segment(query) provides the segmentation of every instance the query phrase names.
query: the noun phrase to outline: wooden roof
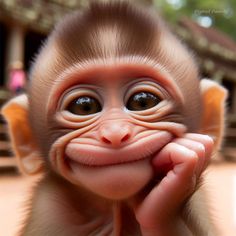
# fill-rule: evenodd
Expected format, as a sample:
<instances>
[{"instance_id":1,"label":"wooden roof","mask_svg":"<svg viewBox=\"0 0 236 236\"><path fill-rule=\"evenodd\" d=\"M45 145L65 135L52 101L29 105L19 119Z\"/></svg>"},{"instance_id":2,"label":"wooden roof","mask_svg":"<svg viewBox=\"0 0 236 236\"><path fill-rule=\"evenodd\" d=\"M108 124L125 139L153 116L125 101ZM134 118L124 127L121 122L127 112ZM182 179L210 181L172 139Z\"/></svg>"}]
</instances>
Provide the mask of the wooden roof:
<instances>
[{"instance_id":1,"label":"wooden roof","mask_svg":"<svg viewBox=\"0 0 236 236\"><path fill-rule=\"evenodd\" d=\"M188 18L182 18L179 22L176 32L194 51L198 57L201 66L203 71L204 72L212 77L219 77L223 78L225 77L232 80L236 82L236 43L229 36L213 27L207 28L201 26L192 20Z\"/></svg>"},{"instance_id":2,"label":"wooden roof","mask_svg":"<svg viewBox=\"0 0 236 236\"><path fill-rule=\"evenodd\" d=\"M45 34L49 32L56 22L60 20L62 16L76 9L77 9L86 4L87 0L40 0L36 1L32 0L0 0L0 21L5 21L6 23L17 22L23 26L27 27Z\"/></svg>"}]
</instances>

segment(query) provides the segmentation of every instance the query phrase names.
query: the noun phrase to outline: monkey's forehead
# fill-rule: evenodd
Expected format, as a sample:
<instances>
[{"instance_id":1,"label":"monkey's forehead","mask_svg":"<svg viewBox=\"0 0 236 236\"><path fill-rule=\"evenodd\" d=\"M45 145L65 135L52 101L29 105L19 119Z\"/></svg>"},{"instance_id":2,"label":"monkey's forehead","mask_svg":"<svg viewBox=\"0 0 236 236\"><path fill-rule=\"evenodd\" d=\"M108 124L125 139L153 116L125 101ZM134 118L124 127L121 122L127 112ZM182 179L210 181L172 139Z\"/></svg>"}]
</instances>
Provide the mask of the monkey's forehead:
<instances>
[{"instance_id":1,"label":"monkey's forehead","mask_svg":"<svg viewBox=\"0 0 236 236\"><path fill-rule=\"evenodd\" d=\"M85 9L68 16L60 23L58 25L52 35L52 39L60 50L66 52L68 60L76 57L77 60L82 60L94 58L125 55L128 54L153 54L154 50L157 51L158 39L160 35L160 20L156 17L147 9L132 5L126 1L97 2L93 2Z\"/></svg>"},{"instance_id":2,"label":"monkey's forehead","mask_svg":"<svg viewBox=\"0 0 236 236\"><path fill-rule=\"evenodd\" d=\"M126 1L113 1L105 2L97 1L91 3L86 9L67 16L55 29L41 53L43 57L39 55L36 61L37 66L44 63L46 57L50 59L47 65L47 69L51 63L55 67L60 64L54 71L59 71L62 66L65 67L75 64L93 59L122 58L125 56L141 56L155 60L160 64L182 64L182 68L186 63L181 62L186 61L192 62L192 59L183 47L169 31L157 14L144 7L135 6ZM168 62L171 58L171 63Z\"/></svg>"},{"instance_id":3,"label":"monkey's forehead","mask_svg":"<svg viewBox=\"0 0 236 236\"><path fill-rule=\"evenodd\" d=\"M191 56L187 51L169 31L158 17L147 9L131 5L126 1L115 1L103 2L97 1L91 3L88 8L70 15L58 25L50 37L47 43L39 55L32 70L31 76L35 82L40 84L44 81L49 84L62 74L65 70L76 64L86 65L86 62L97 61L101 61L107 64L110 59L117 62L124 58L141 58L143 63L152 61L162 66L173 75L171 76L178 81L183 81L196 78L196 68Z\"/></svg>"}]
</instances>

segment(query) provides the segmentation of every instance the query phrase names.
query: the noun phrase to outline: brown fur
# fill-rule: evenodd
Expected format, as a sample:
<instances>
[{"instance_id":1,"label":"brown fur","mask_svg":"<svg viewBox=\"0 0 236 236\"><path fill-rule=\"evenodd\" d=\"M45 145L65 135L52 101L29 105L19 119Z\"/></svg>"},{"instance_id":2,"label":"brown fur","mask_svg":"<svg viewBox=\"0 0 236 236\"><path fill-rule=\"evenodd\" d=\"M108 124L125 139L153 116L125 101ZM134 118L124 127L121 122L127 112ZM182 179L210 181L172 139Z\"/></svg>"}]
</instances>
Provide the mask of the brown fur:
<instances>
[{"instance_id":1,"label":"brown fur","mask_svg":"<svg viewBox=\"0 0 236 236\"><path fill-rule=\"evenodd\" d=\"M114 225L124 225L127 231L125 235L129 235L128 231L140 233L139 226L131 212L129 202L120 203L120 209L111 209L112 204L109 200L105 200L72 184L58 176L49 166L49 153L52 145L60 137L73 131L73 127L61 128L60 123L55 121L55 113L58 101L54 102L53 106L50 105L50 98L54 86L63 82L71 72L81 73L85 70L97 67L106 67L110 65L129 64L133 63L163 70L179 88L183 97L181 107L177 101L173 114L178 118L180 113L182 120L173 120L177 123L182 123L188 128L187 132L198 132L215 136L215 140L218 146L221 139L223 124L225 91L213 82L204 91L205 86L208 82L201 83L198 79L198 70L191 54L169 31L160 18L151 11L132 5L126 1L113 1L104 3L93 2L83 11L70 15L57 26L37 57L30 74L29 99L25 96L25 103L29 102L29 107L11 100L4 108L3 112L8 120L14 146L19 159L35 165L32 171L22 167L22 170L31 174L42 169L42 155L46 164L46 176L38 185L32 201L32 210L23 231L25 235L41 236L46 235L88 235L86 229L92 218L95 224L99 221L100 226L107 225L108 229L102 227L102 233L98 230L96 235L107 235L113 231L113 225L107 222L101 224L102 217L109 219L113 217L118 221L120 217L124 222L115 222ZM184 220L187 226L196 236L215 235L210 225L203 223L208 222L207 209L202 212L198 209L204 195L198 191L186 205ZM11 111L16 107L24 111L19 113L22 125L16 126L17 114ZM210 100L212 93L208 91L213 91L216 100ZM213 110L217 119L212 119L210 115ZM86 216L83 223L79 217ZM47 218L48 211L53 220ZM58 225L51 225L52 221ZM61 94L65 88L61 89Z\"/></svg>"},{"instance_id":2,"label":"brown fur","mask_svg":"<svg viewBox=\"0 0 236 236\"><path fill-rule=\"evenodd\" d=\"M126 1L112 1L107 3L92 2L87 9L81 12L76 12L66 18L57 26L39 55L35 63L31 72L30 101L32 108L37 107L37 111L32 109L30 121L35 130L36 135L39 133L38 137L42 137L40 146L44 149L48 146L44 141L49 134L41 134L42 129L42 125L46 123L46 118L42 117L36 118L36 113L45 114L45 107L36 104L41 103L45 104L50 90L52 86L59 78L66 68L75 67L85 68L89 66L100 64L109 64L109 59L118 64L128 58L127 60L136 62L135 56L140 58L139 62L154 66L157 64L162 66L165 70L169 72L183 90L186 100L185 120L190 132L196 132L199 128L201 114L200 109L200 94L198 77L198 73L192 57L173 35L169 31L160 18L151 11L138 6L134 6ZM191 86L185 89L188 79L191 78ZM190 105L193 101L197 101L194 106ZM45 155L49 149L49 146L44 153ZM38 131L36 127L40 127Z\"/></svg>"}]
</instances>

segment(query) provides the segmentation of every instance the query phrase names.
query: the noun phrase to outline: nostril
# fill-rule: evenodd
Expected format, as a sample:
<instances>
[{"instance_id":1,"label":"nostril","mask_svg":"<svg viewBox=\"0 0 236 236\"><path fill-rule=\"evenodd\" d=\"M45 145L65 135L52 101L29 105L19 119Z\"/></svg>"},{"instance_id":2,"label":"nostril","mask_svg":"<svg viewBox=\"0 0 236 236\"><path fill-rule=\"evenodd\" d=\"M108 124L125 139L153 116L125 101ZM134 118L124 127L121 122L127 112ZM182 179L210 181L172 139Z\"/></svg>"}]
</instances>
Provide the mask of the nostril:
<instances>
[{"instance_id":1,"label":"nostril","mask_svg":"<svg viewBox=\"0 0 236 236\"><path fill-rule=\"evenodd\" d=\"M107 144L111 144L111 141L104 137L102 137L102 141Z\"/></svg>"},{"instance_id":2,"label":"nostril","mask_svg":"<svg viewBox=\"0 0 236 236\"><path fill-rule=\"evenodd\" d=\"M127 141L130 137L129 133L128 135L127 133L121 140L121 142L123 142Z\"/></svg>"}]
</instances>

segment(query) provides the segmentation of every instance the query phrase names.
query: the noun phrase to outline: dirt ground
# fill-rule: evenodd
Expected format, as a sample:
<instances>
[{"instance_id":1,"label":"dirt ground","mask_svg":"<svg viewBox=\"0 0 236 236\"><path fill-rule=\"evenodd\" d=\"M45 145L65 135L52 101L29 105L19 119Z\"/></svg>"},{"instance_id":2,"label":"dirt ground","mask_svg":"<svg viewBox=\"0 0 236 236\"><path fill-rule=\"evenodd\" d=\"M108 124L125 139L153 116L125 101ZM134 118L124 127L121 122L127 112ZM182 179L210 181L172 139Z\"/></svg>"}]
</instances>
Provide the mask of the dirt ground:
<instances>
[{"instance_id":1,"label":"dirt ground","mask_svg":"<svg viewBox=\"0 0 236 236\"><path fill-rule=\"evenodd\" d=\"M208 197L211 203L213 209L215 222L220 231L220 236L236 236L236 226L236 163L218 163L220 164L215 164L210 167L207 174L208 191ZM17 175L11 171L0 171L0 236L16 236L16 233L20 226L26 212L25 205L30 194L30 191L37 178L27 177Z\"/></svg>"}]
</instances>

